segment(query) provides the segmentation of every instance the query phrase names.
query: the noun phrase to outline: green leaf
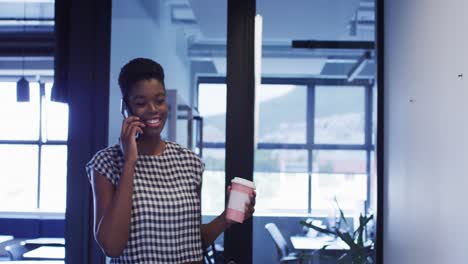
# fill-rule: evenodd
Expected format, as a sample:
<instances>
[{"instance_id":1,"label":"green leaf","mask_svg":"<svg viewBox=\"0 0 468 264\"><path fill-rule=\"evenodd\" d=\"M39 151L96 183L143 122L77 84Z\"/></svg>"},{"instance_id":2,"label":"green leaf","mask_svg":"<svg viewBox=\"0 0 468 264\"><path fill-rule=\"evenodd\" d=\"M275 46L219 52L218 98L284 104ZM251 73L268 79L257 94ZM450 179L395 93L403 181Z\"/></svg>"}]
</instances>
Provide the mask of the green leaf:
<instances>
[{"instance_id":1,"label":"green leaf","mask_svg":"<svg viewBox=\"0 0 468 264\"><path fill-rule=\"evenodd\" d=\"M373 255L373 244L364 246L364 233L366 225L373 219L373 215L365 216L360 215L359 220L359 227L353 232L343 231L337 228L333 230L316 226L305 221L300 221L301 225L314 229L316 231L329 235L333 235L338 237L350 247L343 255L331 257L326 255L328 245L323 246L322 248L314 252L321 252L317 257L321 259L332 259L334 263L342 263L365 264L372 263ZM335 197L338 208L340 212L340 216L344 223L348 225L344 216L343 212L339 206Z\"/></svg>"},{"instance_id":2,"label":"green leaf","mask_svg":"<svg viewBox=\"0 0 468 264\"><path fill-rule=\"evenodd\" d=\"M348 254L346 253L342 254L336 261L336 264L343 263L350 258Z\"/></svg>"},{"instance_id":3,"label":"green leaf","mask_svg":"<svg viewBox=\"0 0 468 264\"><path fill-rule=\"evenodd\" d=\"M339 205L338 201L337 200L335 195L334 199L336 204L338 208L340 213L340 217L346 225L347 228L349 228L349 224L348 224L343 212Z\"/></svg>"},{"instance_id":4,"label":"green leaf","mask_svg":"<svg viewBox=\"0 0 468 264\"><path fill-rule=\"evenodd\" d=\"M335 235L336 233L333 231L327 228L324 228L326 229L314 225L303 220L302 221L301 219L300 224L313 229L319 232L331 235Z\"/></svg>"},{"instance_id":5,"label":"green leaf","mask_svg":"<svg viewBox=\"0 0 468 264\"><path fill-rule=\"evenodd\" d=\"M364 227L362 226L363 220L364 217L360 214L359 219L360 226L359 227L357 230L358 231L357 244L361 247L363 247L363 233L365 232L363 232L365 229L365 225Z\"/></svg>"},{"instance_id":6,"label":"green leaf","mask_svg":"<svg viewBox=\"0 0 468 264\"><path fill-rule=\"evenodd\" d=\"M361 215L360 216L359 220L360 224L359 227L356 229L353 235L354 236L358 235L358 243L361 242L361 245L363 245L363 232L365 228L368 223L373 217L373 215L372 215L365 217Z\"/></svg>"},{"instance_id":7,"label":"green leaf","mask_svg":"<svg viewBox=\"0 0 468 264\"><path fill-rule=\"evenodd\" d=\"M355 244L354 240L349 233L339 233L339 237L350 247L350 250L354 251L358 249L356 244Z\"/></svg>"}]
</instances>

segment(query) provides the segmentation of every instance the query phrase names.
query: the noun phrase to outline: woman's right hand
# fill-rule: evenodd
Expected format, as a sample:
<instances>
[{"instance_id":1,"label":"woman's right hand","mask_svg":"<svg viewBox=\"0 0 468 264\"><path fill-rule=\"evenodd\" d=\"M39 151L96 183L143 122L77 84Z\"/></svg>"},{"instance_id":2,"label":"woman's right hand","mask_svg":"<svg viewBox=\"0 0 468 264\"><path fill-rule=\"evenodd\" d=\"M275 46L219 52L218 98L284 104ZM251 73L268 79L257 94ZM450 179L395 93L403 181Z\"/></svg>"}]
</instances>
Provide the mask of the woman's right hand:
<instances>
[{"instance_id":1,"label":"woman's right hand","mask_svg":"<svg viewBox=\"0 0 468 264\"><path fill-rule=\"evenodd\" d=\"M145 125L137 116L131 116L123 120L119 142L124 158L124 162L136 163L138 157L138 153L136 141L136 133L144 134L142 129Z\"/></svg>"}]
</instances>

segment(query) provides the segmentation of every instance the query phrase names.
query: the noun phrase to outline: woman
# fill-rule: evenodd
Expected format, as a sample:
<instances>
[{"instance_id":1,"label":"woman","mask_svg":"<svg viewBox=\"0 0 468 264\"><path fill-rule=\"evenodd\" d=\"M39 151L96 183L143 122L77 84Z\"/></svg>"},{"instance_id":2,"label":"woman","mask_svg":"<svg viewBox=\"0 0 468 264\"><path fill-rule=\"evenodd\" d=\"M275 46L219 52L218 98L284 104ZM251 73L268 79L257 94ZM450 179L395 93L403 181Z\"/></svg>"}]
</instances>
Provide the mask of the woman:
<instances>
[{"instance_id":1,"label":"woman","mask_svg":"<svg viewBox=\"0 0 468 264\"><path fill-rule=\"evenodd\" d=\"M225 211L208 224L201 225L201 212L200 201L203 165L199 157L189 150L177 144L162 140L161 135L167 116L168 111L163 69L158 63L148 59L138 58L126 64L122 69L119 76L119 85L122 93L123 103L129 113L122 124L119 144L100 150L86 166L94 194L94 226L95 238L107 256L111 257L111 263L202 263L203 245L209 245L225 230L233 223L225 218ZM255 194L245 208L248 218L254 213Z\"/></svg>"}]
</instances>

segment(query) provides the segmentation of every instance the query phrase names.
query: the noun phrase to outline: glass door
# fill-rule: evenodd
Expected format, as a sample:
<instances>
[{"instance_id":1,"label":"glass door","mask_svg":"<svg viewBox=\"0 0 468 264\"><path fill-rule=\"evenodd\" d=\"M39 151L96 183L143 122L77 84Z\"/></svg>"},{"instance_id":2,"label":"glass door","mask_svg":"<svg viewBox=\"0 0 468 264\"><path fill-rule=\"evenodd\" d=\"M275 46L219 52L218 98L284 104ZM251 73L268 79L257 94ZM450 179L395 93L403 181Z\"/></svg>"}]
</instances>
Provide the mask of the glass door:
<instances>
[{"instance_id":1,"label":"glass door","mask_svg":"<svg viewBox=\"0 0 468 264\"><path fill-rule=\"evenodd\" d=\"M326 235L313 232L298 223L303 220L321 227L334 229L339 223L344 228L344 221L340 221L339 207L342 211L351 232L359 226L359 214L370 215L376 211L374 203L376 190L375 181L375 125L376 90L375 81L376 72L375 53L375 4L374 0L332 1L300 1L292 4L281 1L257 0L256 13L262 17L261 40L261 60L258 74L262 77L262 83L256 89L257 114L254 180L257 185L257 205L254 220L254 238L253 263L273 263L283 256L276 254L275 243L265 225L275 223L291 251L311 252L317 248L302 248L295 237L309 245L319 245ZM373 241L369 236L369 244Z\"/></svg>"}]
</instances>

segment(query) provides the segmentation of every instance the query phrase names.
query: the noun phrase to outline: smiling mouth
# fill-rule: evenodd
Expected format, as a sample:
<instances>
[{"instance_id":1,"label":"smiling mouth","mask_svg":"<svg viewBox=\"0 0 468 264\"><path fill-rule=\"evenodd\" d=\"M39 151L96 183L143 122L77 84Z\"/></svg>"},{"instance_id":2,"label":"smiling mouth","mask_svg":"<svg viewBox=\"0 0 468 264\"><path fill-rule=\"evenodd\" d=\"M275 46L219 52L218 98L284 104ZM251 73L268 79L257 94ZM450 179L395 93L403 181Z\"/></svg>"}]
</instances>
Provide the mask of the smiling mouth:
<instances>
[{"instance_id":1,"label":"smiling mouth","mask_svg":"<svg viewBox=\"0 0 468 264\"><path fill-rule=\"evenodd\" d=\"M162 122L161 123L161 119L156 118L158 119L154 119L146 120L145 123L147 127L149 127L153 128L158 127L160 126Z\"/></svg>"}]
</instances>

